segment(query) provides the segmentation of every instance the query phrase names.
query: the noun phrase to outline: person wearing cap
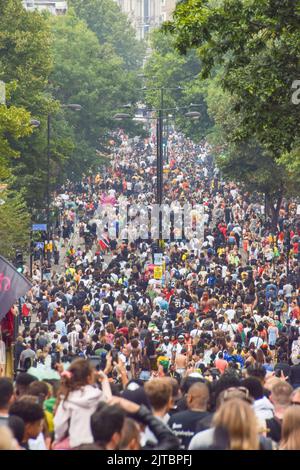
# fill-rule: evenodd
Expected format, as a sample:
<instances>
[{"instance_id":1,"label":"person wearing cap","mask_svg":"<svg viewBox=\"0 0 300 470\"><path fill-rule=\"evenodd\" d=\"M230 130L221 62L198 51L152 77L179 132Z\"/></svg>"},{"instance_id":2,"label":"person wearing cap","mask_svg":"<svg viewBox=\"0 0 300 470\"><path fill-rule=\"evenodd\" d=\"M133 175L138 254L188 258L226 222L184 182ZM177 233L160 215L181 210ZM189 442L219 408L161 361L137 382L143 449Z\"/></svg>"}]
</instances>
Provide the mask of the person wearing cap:
<instances>
[{"instance_id":1,"label":"person wearing cap","mask_svg":"<svg viewBox=\"0 0 300 470\"><path fill-rule=\"evenodd\" d=\"M175 347L176 353L180 353L182 348L184 344L184 340L185 338L183 334L179 334L178 337L178 342L176 344L176 349Z\"/></svg>"},{"instance_id":2,"label":"person wearing cap","mask_svg":"<svg viewBox=\"0 0 300 470\"><path fill-rule=\"evenodd\" d=\"M163 339L164 341L160 346L160 348L163 354L170 359L172 359L172 354L173 346L170 342L170 337L167 335L165 335Z\"/></svg>"}]
</instances>

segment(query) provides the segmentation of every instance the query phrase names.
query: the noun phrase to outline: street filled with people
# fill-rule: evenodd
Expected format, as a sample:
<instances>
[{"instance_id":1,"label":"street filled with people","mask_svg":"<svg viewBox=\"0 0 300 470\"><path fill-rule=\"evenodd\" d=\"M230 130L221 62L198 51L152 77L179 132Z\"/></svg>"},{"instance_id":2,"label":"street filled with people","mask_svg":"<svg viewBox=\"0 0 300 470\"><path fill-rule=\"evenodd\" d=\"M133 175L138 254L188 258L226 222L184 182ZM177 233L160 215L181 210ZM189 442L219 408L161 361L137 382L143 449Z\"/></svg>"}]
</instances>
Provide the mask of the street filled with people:
<instances>
[{"instance_id":1,"label":"street filled with people","mask_svg":"<svg viewBox=\"0 0 300 470\"><path fill-rule=\"evenodd\" d=\"M1 344L14 349L14 377L8 377L2 363L0 382L0 449L57 450L205 450L300 450L300 342L299 253L300 222L295 201L283 200L276 223L268 219L261 195L246 193L242 186L223 180L207 142L196 144L173 129L165 150L163 176L163 222L151 217L156 201L156 144L155 137L131 139L121 130L116 133L111 161L97 173L86 175L80 183L67 182L52 196L59 215L51 243L47 242L43 260L38 253L33 260L32 287L1 321ZM17 314L19 332L14 331ZM169 207L169 224L166 228Z\"/></svg>"}]
</instances>

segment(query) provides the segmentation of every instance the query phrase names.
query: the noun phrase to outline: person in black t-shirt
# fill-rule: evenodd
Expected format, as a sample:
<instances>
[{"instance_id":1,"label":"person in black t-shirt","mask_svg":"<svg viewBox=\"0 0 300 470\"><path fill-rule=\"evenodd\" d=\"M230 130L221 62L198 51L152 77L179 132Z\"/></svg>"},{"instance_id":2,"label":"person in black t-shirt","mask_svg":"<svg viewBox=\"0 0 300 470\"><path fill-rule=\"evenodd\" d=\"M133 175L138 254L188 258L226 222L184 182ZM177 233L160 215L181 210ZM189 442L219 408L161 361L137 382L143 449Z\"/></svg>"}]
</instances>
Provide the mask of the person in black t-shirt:
<instances>
[{"instance_id":1,"label":"person in black t-shirt","mask_svg":"<svg viewBox=\"0 0 300 470\"><path fill-rule=\"evenodd\" d=\"M187 397L187 402L188 410L176 413L169 419L168 425L176 436L181 440L181 449L188 449L189 444L196 432L196 427L199 421L210 414L207 409L209 398L209 390L206 384L198 382L190 386Z\"/></svg>"}]
</instances>

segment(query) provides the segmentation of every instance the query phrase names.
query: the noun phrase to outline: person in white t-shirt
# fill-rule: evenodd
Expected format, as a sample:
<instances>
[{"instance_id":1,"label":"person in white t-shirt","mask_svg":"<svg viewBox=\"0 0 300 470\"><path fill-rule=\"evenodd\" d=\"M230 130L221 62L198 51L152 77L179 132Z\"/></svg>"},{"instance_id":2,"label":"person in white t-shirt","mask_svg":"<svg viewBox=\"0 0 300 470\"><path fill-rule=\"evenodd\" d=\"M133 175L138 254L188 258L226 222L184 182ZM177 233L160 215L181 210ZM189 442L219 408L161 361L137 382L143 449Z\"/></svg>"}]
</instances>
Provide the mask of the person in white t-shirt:
<instances>
[{"instance_id":1,"label":"person in white t-shirt","mask_svg":"<svg viewBox=\"0 0 300 470\"><path fill-rule=\"evenodd\" d=\"M258 336L257 337L257 332L255 332L253 337L251 338L249 342L249 347L252 343L253 345L254 343L255 349L259 349L262 345L263 343L263 339Z\"/></svg>"},{"instance_id":2,"label":"person in white t-shirt","mask_svg":"<svg viewBox=\"0 0 300 470\"><path fill-rule=\"evenodd\" d=\"M254 313L253 317L255 321L256 324L258 325L262 320L261 314L260 316L257 311L252 312Z\"/></svg>"},{"instance_id":3,"label":"person in white t-shirt","mask_svg":"<svg viewBox=\"0 0 300 470\"><path fill-rule=\"evenodd\" d=\"M200 337L202 332L202 330L200 326L200 324L197 324L195 329L191 330L190 335L193 339L196 337Z\"/></svg>"},{"instance_id":4,"label":"person in white t-shirt","mask_svg":"<svg viewBox=\"0 0 300 470\"><path fill-rule=\"evenodd\" d=\"M228 319L231 321L235 318L235 310L232 308L230 308L226 310L225 313Z\"/></svg>"},{"instance_id":5,"label":"person in white t-shirt","mask_svg":"<svg viewBox=\"0 0 300 470\"><path fill-rule=\"evenodd\" d=\"M169 336L165 336L164 339L164 343L160 345L160 348L163 354L170 359L172 359L172 352L173 346L171 342L170 344L170 340Z\"/></svg>"}]
</instances>

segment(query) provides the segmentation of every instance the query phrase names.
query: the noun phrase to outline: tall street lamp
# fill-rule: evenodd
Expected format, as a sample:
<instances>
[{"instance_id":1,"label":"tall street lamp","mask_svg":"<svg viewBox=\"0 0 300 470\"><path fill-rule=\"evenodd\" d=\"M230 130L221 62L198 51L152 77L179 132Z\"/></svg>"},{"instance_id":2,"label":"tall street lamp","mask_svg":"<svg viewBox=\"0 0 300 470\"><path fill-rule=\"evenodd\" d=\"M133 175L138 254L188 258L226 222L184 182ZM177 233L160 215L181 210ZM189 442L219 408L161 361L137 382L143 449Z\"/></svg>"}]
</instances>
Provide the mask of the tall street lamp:
<instances>
[{"instance_id":1,"label":"tall street lamp","mask_svg":"<svg viewBox=\"0 0 300 470\"><path fill-rule=\"evenodd\" d=\"M32 277L33 269L33 242L32 237L33 231L32 233L32 228L31 226L30 237L30 252L29 250L30 259L29 257L30 263L30 277ZM40 121L35 119L31 119L30 121L30 125L34 128L39 128L40 126Z\"/></svg>"},{"instance_id":2,"label":"tall street lamp","mask_svg":"<svg viewBox=\"0 0 300 470\"><path fill-rule=\"evenodd\" d=\"M163 200L163 148L162 144L163 128L163 109L151 109L150 111L158 113L156 120L157 138L157 167L156 190L156 203L161 207ZM172 111L176 111L190 109L191 107L202 106L193 103L188 106L164 109L165 112ZM114 120L120 121L124 119L132 118L132 115L125 113L118 113L113 116ZM159 210L159 247L162 248L162 214ZM196 111L189 111L185 113L185 116L189 118L196 119L200 118L200 113Z\"/></svg>"},{"instance_id":3,"label":"tall street lamp","mask_svg":"<svg viewBox=\"0 0 300 470\"><path fill-rule=\"evenodd\" d=\"M173 87L172 86L166 87L148 87L144 86L141 90L142 91L160 91L160 106L162 123L161 136L161 140L162 140L160 144L162 151L163 155L167 160L167 145L168 135L165 142L164 141L164 135L166 134L164 126L164 110L165 112L164 103L164 94L165 90L182 90L183 88L181 85Z\"/></svg>"},{"instance_id":4,"label":"tall street lamp","mask_svg":"<svg viewBox=\"0 0 300 470\"><path fill-rule=\"evenodd\" d=\"M290 224L287 223L285 229L285 234L284 243L286 250L286 268L287 278L289 277L290 271L290 261L291 243L291 234L290 229L291 231Z\"/></svg>"}]
</instances>

